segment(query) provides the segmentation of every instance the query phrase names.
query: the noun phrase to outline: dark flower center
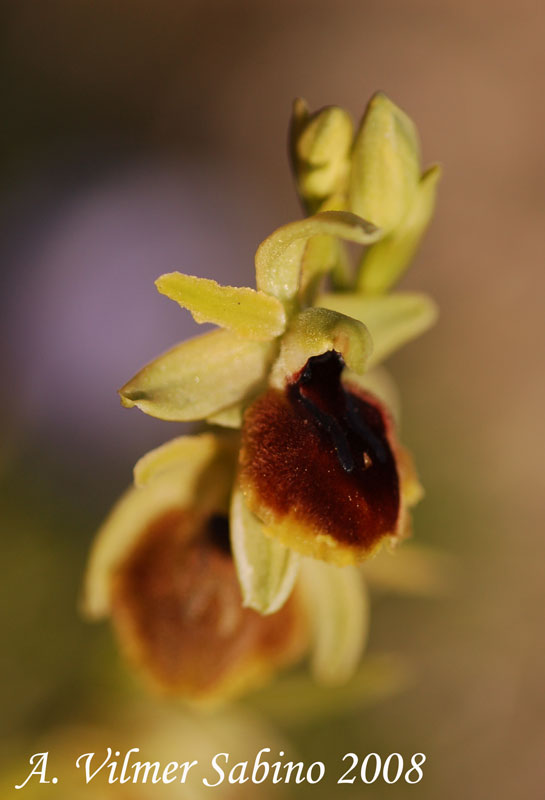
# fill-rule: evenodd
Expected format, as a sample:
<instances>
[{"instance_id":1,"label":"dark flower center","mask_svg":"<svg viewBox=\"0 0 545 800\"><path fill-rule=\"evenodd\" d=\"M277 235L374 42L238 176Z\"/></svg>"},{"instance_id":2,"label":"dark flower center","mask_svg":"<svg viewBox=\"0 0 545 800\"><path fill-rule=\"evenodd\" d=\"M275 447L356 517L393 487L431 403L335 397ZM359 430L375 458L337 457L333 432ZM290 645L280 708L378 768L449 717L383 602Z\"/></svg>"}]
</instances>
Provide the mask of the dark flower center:
<instances>
[{"instance_id":1,"label":"dark flower center","mask_svg":"<svg viewBox=\"0 0 545 800\"><path fill-rule=\"evenodd\" d=\"M343 357L336 351L329 351L321 355L310 358L296 380L290 386L288 391L291 401L301 403L310 414L317 425L327 436L333 445L339 462L345 472L351 473L355 470L366 470L376 463L384 464L388 461L389 450L376 432L379 415L369 414L369 407L364 408L357 398L342 385L340 378L344 365Z\"/></svg>"},{"instance_id":2,"label":"dark flower center","mask_svg":"<svg viewBox=\"0 0 545 800\"><path fill-rule=\"evenodd\" d=\"M215 514L208 520L207 531L207 539L214 548L225 555L231 556L231 550L229 528L229 521L227 515Z\"/></svg>"}]
</instances>

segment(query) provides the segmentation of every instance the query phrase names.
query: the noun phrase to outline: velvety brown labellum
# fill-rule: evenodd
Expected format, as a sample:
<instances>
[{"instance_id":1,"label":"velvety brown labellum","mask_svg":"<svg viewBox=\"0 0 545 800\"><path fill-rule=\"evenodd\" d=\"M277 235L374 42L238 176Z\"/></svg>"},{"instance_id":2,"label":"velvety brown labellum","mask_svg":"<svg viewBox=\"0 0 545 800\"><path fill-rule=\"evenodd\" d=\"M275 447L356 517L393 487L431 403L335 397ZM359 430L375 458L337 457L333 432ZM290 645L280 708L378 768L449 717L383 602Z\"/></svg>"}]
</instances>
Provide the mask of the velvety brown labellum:
<instances>
[{"instance_id":1,"label":"velvety brown labellum","mask_svg":"<svg viewBox=\"0 0 545 800\"><path fill-rule=\"evenodd\" d=\"M272 668L290 660L302 650L299 607L295 601L287 603L279 613L266 618L243 606L235 569L230 551L227 519L217 516L204 520L187 511L173 510L160 516L141 537L138 544L116 573L113 589L113 617L119 636L134 659L143 666L161 687L194 697L222 692L229 683L236 684L248 673L254 680L256 671L270 672Z\"/></svg>"},{"instance_id":2,"label":"velvety brown labellum","mask_svg":"<svg viewBox=\"0 0 545 800\"><path fill-rule=\"evenodd\" d=\"M333 350L319 356L310 358L301 372L295 375L284 391L269 389L248 410L244 422L240 481L251 507L266 522L273 534L275 524L289 518L297 522L297 531L292 545L304 552L313 552L306 541L301 542L301 530L307 536L326 534L331 543L359 554L355 560L371 552L384 536L396 533L400 512L400 484L394 452L391 424L375 397L352 385L347 386L341 382L343 358Z\"/></svg>"}]
</instances>

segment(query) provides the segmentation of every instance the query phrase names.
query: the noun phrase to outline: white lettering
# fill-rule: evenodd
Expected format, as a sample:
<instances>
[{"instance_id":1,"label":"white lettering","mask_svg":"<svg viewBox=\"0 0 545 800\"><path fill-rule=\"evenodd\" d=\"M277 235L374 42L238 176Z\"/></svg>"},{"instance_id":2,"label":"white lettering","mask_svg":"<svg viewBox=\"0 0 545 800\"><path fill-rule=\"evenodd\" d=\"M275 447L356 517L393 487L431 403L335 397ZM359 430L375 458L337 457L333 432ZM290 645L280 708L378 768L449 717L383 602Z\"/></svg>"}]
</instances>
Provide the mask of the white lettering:
<instances>
[{"instance_id":1,"label":"white lettering","mask_svg":"<svg viewBox=\"0 0 545 800\"><path fill-rule=\"evenodd\" d=\"M27 777L24 783L15 786L15 789L22 789L28 782L33 775L40 775L39 783L50 783L50 781L46 779L46 772L48 756L48 752L43 753L38 753L31 756L29 760L30 765L34 765L34 762L37 758L38 760L32 770Z\"/></svg>"},{"instance_id":2,"label":"white lettering","mask_svg":"<svg viewBox=\"0 0 545 800\"><path fill-rule=\"evenodd\" d=\"M214 783L209 783L205 777L203 780L203 784L207 786L212 787L216 786L222 783L225 777L225 773L222 768L218 765L217 761L220 757L224 757L226 764L228 763L229 755L228 753L219 753L214 756L212 760L212 766L219 776L218 782Z\"/></svg>"},{"instance_id":3,"label":"white lettering","mask_svg":"<svg viewBox=\"0 0 545 800\"><path fill-rule=\"evenodd\" d=\"M87 759L85 764L86 782L87 784L101 771L111 758L112 752L111 748L109 746L107 749L107 756L99 767L92 774L90 771L91 763L96 753L89 753L80 755L76 761L76 767L79 768L81 759L85 758Z\"/></svg>"},{"instance_id":4,"label":"white lettering","mask_svg":"<svg viewBox=\"0 0 545 800\"><path fill-rule=\"evenodd\" d=\"M246 770L248 765L247 761L236 763L229 773L229 783L233 784L236 783L246 783L249 779L246 775Z\"/></svg>"},{"instance_id":5,"label":"white lettering","mask_svg":"<svg viewBox=\"0 0 545 800\"><path fill-rule=\"evenodd\" d=\"M256 757L252 773L252 783L257 784L263 783L266 779L268 775L270 767L268 761L261 761L261 757L263 753L269 753L271 748L264 748L260 750ZM262 777L258 780L258 771L261 767L264 771Z\"/></svg>"}]
</instances>

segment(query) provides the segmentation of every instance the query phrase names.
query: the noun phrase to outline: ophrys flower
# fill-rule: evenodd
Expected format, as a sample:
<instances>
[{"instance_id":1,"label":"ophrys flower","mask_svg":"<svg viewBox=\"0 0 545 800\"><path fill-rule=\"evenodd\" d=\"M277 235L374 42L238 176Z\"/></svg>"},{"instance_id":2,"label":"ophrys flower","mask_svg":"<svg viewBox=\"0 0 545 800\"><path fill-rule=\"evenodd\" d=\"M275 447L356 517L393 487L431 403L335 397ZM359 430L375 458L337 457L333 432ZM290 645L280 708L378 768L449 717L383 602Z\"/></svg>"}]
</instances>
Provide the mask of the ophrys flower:
<instances>
[{"instance_id":1,"label":"ophrys flower","mask_svg":"<svg viewBox=\"0 0 545 800\"><path fill-rule=\"evenodd\" d=\"M204 422L233 429L231 462L220 484L228 487L220 505L209 510L200 495L172 498L170 512L151 516L144 536L139 525L139 545L125 561L112 596L120 618L144 571L153 596L141 602L139 627L154 628L146 609L158 607L154 577L163 574L165 586L177 583L178 600L199 605L200 583L181 578L190 563L205 564L218 598L233 582L220 555L213 527L229 513L229 539L244 605L272 620L292 605L296 584L305 596L325 598L324 624L329 631L325 651L322 627L314 625L315 639L329 658L321 661L324 675L340 653L333 677L346 676L357 662L365 630L365 593L355 566L375 553L382 543L399 541L410 529L409 509L422 494L411 459L397 439L391 381L379 365L393 351L428 328L436 318L435 304L425 295L413 292L387 293L407 265L431 216L438 168L421 173L416 131L410 119L382 94L371 100L355 139L346 112L332 107L311 116L302 101L295 104L291 153L299 192L310 217L280 227L259 246L255 260L257 289L221 286L214 281L174 272L159 277L157 289L190 311L198 322L216 323L220 329L181 343L143 368L120 392L123 404L166 420ZM194 468L180 465L181 439L160 448L160 487L167 474L179 485ZM152 507L152 495L145 499L138 488L123 502ZM346 243L363 248L357 269L352 269ZM284 645L290 658L297 649L279 641L277 649L282 664ZM198 486L210 486L210 464ZM200 667L196 647L188 668ZM128 618L137 619L132 606Z\"/></svg>"}]
</instances>

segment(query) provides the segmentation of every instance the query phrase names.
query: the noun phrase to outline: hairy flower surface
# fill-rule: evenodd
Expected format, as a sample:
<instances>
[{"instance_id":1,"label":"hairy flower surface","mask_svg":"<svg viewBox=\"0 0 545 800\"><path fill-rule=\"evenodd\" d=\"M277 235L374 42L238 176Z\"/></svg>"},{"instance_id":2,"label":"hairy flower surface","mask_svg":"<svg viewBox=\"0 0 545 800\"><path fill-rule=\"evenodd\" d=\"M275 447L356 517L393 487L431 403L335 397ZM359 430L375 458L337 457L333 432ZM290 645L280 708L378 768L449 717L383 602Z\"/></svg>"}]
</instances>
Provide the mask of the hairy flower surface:
<instances>
[{"instance_id":1,"label":"hairy flower surface","mask_svg":"<svg viewBox=\"0 0 545 800\"><path fill-rule=\"evenodd\" d=\"M95 617L110 615L126 654L164 690L196 698L214 699L263 682L275 668L298 660L306 643L307 620L298 594L294 592L278 614L264 616L244 606L230 547L226 500L233 474L233 439L205 434L173 441L166 456L163 448L153 451L138 464L135 471L137 486L125 494L99 532L87 578L87 610Z\"/></svg>"},{"instance_id":2,"label":"hairy flower surface","mask_svg":"<svg viewBox=\"0 0 545 800\"><path fill-rule=\"evenodd\" d=\"M400 447L396 442L390 417L376 398L353 383L340 380L344 361L336 351L327 351L324 355L311 357L304 367L281 391L272 387L255 401L245 415L241 452L240 483L249 506L266 523L265 532L277 536L286 544L313 557L340 563L357 562L371 554L385 536L403 535L404 504L401 482L402 465L396 462Z\"/></svg>"},{"instance_id":3,"label":"hairy flower surface","mask_svg":"<svg viewBox=\"0 0 545 800\"><path fill-rule=\"evenodd\" d=\"M394 351L429 328L437 317L434 303L422 293L388 291L405 270L432 215L438 167L421 172L417 135L412 121L383 94L371 99L356 136L347 113L333 106L311 115L302 100L293 109L291 152L297 187L308 217L279 228L260 245L255 256L257 289L221 286L214 281L174 272L158 278L158 290L190 311L197 322L215 323L219 329L182 343L147 365L119 391L124 405L170 421L199 420L234 430L229 439L230 455L218 481L213 468L223 444L207 462L200 451L189 458L191 436L172 441L137 465L137 484L152 463L150 484L163 497L167 485L174 488L170 499L143 519L132 520L123 536L134 543L110 571L95 568L90 597L101 582L120 635L130 652L164 683L194 694L233 680L258 664L281 665L300 653L291 634L298 626L297 597L307 606L305 627L313 631L316 670L325 680L347 678L359 658L366 628L366 595L356 566L377 552L381 544L398 542L410 529L409 509L422 495L411 457L399 442L394 419L397 412L395 389L380 363ZM153 494L148 485L133 489L124 502L151 509ZM120 540L115 514L102 540ZM346 242L361 247L356 269L351 265ZM220 541L215 533L229 513L229 525ZM207 463L200 479L194 482L195 465ZM320 598L321 623L310 612ZM209 652L205 650L206 631L211 631ZM222 486L223 495L209 502Z\"/></svg>"}]
</instances>

